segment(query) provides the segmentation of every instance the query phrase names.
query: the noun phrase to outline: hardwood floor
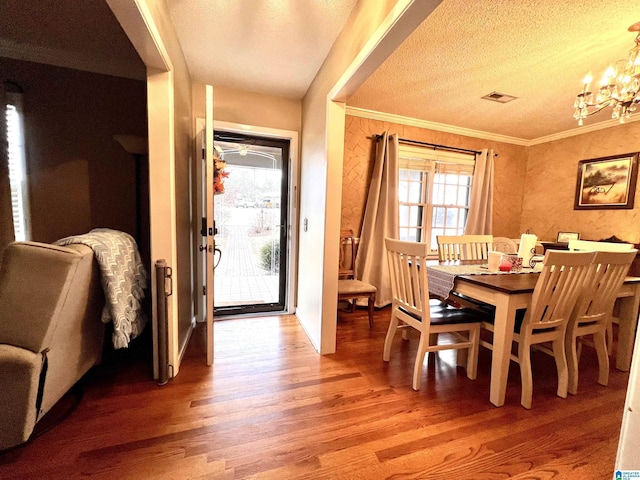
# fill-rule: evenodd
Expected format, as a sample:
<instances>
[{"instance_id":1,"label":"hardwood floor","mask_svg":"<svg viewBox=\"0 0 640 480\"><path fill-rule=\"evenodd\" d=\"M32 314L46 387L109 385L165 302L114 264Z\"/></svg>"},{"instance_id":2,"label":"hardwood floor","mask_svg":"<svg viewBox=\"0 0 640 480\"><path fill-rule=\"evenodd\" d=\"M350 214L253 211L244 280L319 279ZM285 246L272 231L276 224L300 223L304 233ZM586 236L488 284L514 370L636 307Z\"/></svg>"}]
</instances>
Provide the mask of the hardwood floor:
<instances>
[{"instance_id":1,"label":"hardwood floor","mask_svg":"<svg viewBox=\"0 0 640 480\"><path fill-rule=\"evenodd\" d=\"M0 454L0 478L184 479L188 478L349 479L605 479L612 476L628 378L628 374L612 369L609 387L598 386L595 353L586 347L583 352L579 393L566 399L557 398L554 360L541 353L533 354L534 388L532 411L520 407L519 367L512 362L505 408L494 408L489 402L490 352L481 350L477 381L468 380L463 369L456 368L452 352L429 357L420 392L411 390L412 361L417 341L405 342L397 335L389 364L382 363L382 350L389 314L389 308L375 312L375 330L369 331L366 310L339 313L337 354L321 357L313 349L294 316L222 321L215 324L215 366L205 366L204 328L197 326L178 377L159 387L150 378L148 357L131 352L113 356L86 378L84 398L68 418L25 445Z\"/></svg>"}]
</instances>

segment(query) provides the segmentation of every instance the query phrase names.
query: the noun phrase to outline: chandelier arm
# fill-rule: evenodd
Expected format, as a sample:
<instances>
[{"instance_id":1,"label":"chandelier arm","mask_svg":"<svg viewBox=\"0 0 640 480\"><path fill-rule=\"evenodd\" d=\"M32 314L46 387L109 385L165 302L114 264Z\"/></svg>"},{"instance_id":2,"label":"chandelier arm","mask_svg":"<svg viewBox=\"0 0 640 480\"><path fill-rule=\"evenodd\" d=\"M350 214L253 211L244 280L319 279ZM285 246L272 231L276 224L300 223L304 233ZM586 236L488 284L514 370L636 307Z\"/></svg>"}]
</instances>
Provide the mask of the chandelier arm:
<instances>
[{"instance_id":1,"label":"chandelier arm","mask_svg":"<svg viewBox=\"0 0 640 480\"><path fill-rule=\"evenodd\" d=\"M585 77L582 91L576 97L574 103L574 117L582 126L582 119L595 114L608 107L613 107L612 118L618 118L622 124L636 109L636 105L640 104L640 21L628 27L629 32L638 32L634 40L635 46L629 53L628 61L621 60L616 62L616 68L610 67L606 72L596 98L602 100L594 102L594 94L588 89L593 78L590 73Z\"/></svg>"}]
</instances>

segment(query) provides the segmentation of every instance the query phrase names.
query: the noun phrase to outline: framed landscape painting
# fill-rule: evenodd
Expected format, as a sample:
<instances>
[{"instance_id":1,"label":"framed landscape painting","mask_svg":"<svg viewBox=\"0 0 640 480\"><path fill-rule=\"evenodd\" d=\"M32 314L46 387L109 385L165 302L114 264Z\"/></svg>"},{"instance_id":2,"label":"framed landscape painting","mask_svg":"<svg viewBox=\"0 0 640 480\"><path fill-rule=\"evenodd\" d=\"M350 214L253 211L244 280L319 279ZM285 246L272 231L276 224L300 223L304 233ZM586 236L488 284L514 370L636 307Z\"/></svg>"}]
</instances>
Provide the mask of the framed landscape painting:
<instances>
[{"instance_id":1,"label":"framed landscape painting","mask_svg":"<svg viewBox=\"0 0 640 480\"><path fill-rule=\"evenodd\" d=\"M637 177L638 152L621 155L579 161L574 209L633 209Z\"/></svg>"}]
</instances>

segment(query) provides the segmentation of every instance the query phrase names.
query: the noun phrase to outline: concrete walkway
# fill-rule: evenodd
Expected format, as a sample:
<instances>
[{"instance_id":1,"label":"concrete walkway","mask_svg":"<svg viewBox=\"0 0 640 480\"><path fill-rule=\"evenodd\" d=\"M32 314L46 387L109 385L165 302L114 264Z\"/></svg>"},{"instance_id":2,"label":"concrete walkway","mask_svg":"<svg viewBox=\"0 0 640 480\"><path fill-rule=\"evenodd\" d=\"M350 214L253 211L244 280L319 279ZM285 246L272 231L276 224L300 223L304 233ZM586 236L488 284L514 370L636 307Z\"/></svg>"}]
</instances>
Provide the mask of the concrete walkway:
<instances>
[{"instance_id":1,"label":"concrete walkway","mask_svg":"<svg viewBox=\"0 0 640 480\"><path fill-rule=\"evenodd\" d=\"M217 307L235 305L274 303L278 301L278 285L279 275L271 274L260 267L260 258L254 251L259 250L260 246L269 241L270 237L262 235L251 235L251 216L260 208L232 208L230 219L226 225L220 227L220 232L216 237L216 245L222 250L222 256L214 274L214 305Z\"/></svg>"}]
</instances>

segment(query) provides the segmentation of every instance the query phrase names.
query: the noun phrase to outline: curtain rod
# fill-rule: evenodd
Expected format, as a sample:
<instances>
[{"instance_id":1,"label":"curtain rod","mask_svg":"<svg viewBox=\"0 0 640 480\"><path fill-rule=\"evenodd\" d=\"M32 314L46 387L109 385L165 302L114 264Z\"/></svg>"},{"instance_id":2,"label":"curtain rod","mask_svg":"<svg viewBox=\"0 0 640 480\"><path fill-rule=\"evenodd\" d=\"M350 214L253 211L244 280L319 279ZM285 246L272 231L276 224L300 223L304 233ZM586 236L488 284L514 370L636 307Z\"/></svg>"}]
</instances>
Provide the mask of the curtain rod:
<instances>
[{"instance_id":1,"label":"curtain rod","mask_svg":"<svg viewBox=\"0 0 640 480\"><path fill-rule=\"evenodd\" d=\"M401 138L398 138L398 141L404 143L420 145L425 146L429 146L434 148L434 150L439 148L448 150L465 152L470 153L477 154L481 154L482 152L474 150L467 149L456 147L419 141ZM378 139L384 136L380 134L376 134L374 138ZM498 156L495 153L494 156Z\"/></svg>"}]
</instances>

